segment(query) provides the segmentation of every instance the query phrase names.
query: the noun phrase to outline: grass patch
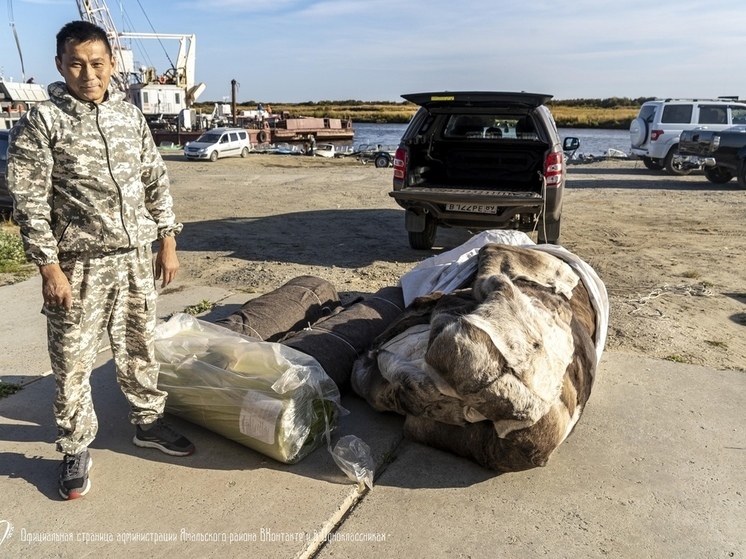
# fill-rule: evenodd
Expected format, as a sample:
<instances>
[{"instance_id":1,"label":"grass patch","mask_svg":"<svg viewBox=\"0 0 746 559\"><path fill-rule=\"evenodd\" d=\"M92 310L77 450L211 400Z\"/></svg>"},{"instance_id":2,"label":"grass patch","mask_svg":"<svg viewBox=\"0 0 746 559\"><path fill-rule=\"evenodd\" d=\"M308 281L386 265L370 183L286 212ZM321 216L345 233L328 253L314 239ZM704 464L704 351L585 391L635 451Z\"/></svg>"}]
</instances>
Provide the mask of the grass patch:
<instances>
[{"instance_id":1,"label":"grass patch","mask_svg":"<svg viewBox=\"0 0 746 559\"><path fill-rule=\"evenodd\" d=\"M722 349L728 349L728 347L727 343L721 341L713 340L704 340L707 344L713 347L721 348Z\"/></svg>"},{"instance_id":2,"label":"grass patch","mask_svg":"<svg viewBox=\"0 0 746 559\"><path fill-rule=\"evenodd\" d=\"M15 384L9 383L5 383L0 380L0 399L7 397L17 392L22 389L22 386Z\"/></svg>"},{"instance_id":3,"label":"grass patch","mask_svg":"<svg viewBox=\"0 0 746 559\"><path fill-rule=\"evenodd\" d=\"M558 127L569 128L590 128L627 129L639 111L639 107L608 107L574 106L563 105L559 102L552 102L550 107Z\"/></svg>"},{"instance_id":4,"label":"grass patch","mask_svg":"<svg viewBox=\"0 0 746 559\"><path fill-rule=\"evenodd\" d=\"M701 276L700 272L696 270L690 270L682 273L682 276L686 278L693 279L699 279Z\"/></svg>"},{"instance_id":5,"label":"grass patch","mask_svg":"<svg viewBox=\"0 0 746 559\"><path fill-rule=\"evenodd\" d=\"M20 270L23 265L26 264L26 259L20 233L17 227L7 223L0 225L0 273L14 273Z\"/></svg>"},{"instance_id":6,"label":"grass patch","mask_svg":"<svg viewBox=\"0 0 746 559\"><path fill-rule=\"evenodd\" d=\"M663 358L664 360L676 363L680 363L685 364L690 363L689 359L684 356L683 356L676 354L672 354Z\"/></svg>"},{"instance_id":7,"label":"grass patch","mask_svg":"<svg viewBox=\"0 0 746 559\"><path fill-rule=\"evenodd\" d=\"M0 278L0 285L6 285L18 282L28 278L35 272L36 266L28 263L25 256L19 228L9 221L0 222L0 274L2 274L2 278Z\"/></svg>"},{"instance_id":8,"label":"grass patch","mask_svg":"<svg viewBox=\"0 0 746 559\"><path fill-rule=\"evenodd\" d=\"M216 305L216 303L204 299L197 304L186 307L184 310L185 314L196 315L212 310Z\"/></svg>"}]
</instances>

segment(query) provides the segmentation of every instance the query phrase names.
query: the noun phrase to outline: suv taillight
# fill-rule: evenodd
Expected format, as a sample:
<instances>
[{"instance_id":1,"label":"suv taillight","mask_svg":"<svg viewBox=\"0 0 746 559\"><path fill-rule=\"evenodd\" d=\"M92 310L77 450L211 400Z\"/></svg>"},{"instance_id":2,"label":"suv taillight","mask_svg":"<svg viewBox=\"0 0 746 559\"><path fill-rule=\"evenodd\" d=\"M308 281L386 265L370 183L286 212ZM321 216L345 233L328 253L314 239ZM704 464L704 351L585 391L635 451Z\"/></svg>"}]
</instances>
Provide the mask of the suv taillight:
<instances>
[{"instance_id":1,"label":"suv taillight","mask_svg":"<svg viewBox=\"0 0 746 559\"><path fill-rule=\"evenodd\" d=\"M406 176L406 166L407 150L403 148L398 148L395 153L393 164L394 172L394 179L404 180Z\"/></svg>"},{"instance_id":2,"label":"suv taillight","mask_svg":"<svg viewBox=\"0 0 746 559\"><path fill-rule=\"evenodd\" d=\"M545 161L545 169L544 173L547 187L552 186L556 187L559 185L562 179L563 163L563 154L560 152L553 152L548 155Z\"/></svg>"},{"instance_id":3,"label":"suv taillight","mask_svg":"<svg viewBox=\"0 0 746 559\"><path fill-rule=\"evenodd\" d=\"M664 130L651 130L650 135L650 141L657 141L660 136L664 134Z\"/></svg>"}]
</instances>

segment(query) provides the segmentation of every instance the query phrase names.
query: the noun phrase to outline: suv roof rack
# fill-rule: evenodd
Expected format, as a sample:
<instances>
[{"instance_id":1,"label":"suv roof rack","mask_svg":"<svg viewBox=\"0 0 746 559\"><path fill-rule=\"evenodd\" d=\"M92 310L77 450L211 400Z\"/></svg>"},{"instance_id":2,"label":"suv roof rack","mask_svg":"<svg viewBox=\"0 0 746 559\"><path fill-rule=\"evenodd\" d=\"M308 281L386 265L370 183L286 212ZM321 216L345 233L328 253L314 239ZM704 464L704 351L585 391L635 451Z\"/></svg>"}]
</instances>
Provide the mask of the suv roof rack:
<instances>
[{"instance_id":1,"label":"suv roof rack","mask_svg":"<svg viewBox=\"0 0 746 559\"><path fill-rule=\"evenodd\" d=\"M709 98L658 98L653 101L673 102L674 101L695 102L710 101L739 101L738 96L720 96L715 99Z\"/></svg>"}]
</instances>

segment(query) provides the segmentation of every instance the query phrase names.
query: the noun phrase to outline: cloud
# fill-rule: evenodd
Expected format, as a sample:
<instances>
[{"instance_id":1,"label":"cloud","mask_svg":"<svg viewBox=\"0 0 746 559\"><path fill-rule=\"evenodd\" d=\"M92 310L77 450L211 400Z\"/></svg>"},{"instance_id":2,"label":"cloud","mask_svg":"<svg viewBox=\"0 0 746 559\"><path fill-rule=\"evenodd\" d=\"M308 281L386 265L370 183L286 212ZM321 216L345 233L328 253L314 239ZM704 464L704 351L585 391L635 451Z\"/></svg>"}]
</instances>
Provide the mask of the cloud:
<instances>
[{"instance_id":1,"label":"cloud","mask_svg":"<svg viewBox=\"0 0 746 559\"><path fill-rule=\"evenodd\" d=\"M629 0L613 3L579 0L560 5L554 0L524 0L520 3L489 0L217 0L160 0L156 2L121 0L133 21L128 29L158 32L197 34L197 78L208 85L205 97L217 99L228 93L231 78L243 83L243 95L270 100L309 100L345 98L397 100L400 93L428 89L530 89L550 92L561 98L606 96L691 95L733 93L732 88L743 86L736 68L743 66L746 38L736 24L728 26L742 11L742 0L722 0L706 7L700 0ZM26 64L40 81L57 78L52 61L54 34L61 24L77 16L73 0L15 0L15 8ZM157 69L167 63L158 43L147 47ZM0 50L15 52L9 33L0 34ZM25 35L33 29L42 38L29 43ZM46 5L44 21L37 21L38 5ZM113 0L109 2L116 23L120 19ZM13 60L6 57L6 74L11 74ZM141 5L148 11L148 21L142 15Z\"/></svg>"}]
</instances>

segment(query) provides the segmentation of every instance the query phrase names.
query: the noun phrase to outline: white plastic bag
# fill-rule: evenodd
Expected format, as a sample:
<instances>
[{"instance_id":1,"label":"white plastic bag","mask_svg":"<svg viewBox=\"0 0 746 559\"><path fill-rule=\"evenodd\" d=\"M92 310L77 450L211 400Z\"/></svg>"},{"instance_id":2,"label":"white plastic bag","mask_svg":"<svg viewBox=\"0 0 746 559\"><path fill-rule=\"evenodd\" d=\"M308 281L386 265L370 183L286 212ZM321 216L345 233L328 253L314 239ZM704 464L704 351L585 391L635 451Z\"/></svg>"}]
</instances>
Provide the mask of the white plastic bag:
<instances>
[{"instance_id":1,"label":"white plastic bag","mask_svg":"<svg viewBox=\"0 0 746 559\"><path fill-rule=\"evenodd\" d=\"M372 490L375 472L375 466L369 446L359 438L353 435L348 435L340 438L337 442L333 450L330 451L335 462L339 467L351 480L356 481L361 489L365 486Z\"/></svg>"},{"instance_id":2,"label":"white plastic bag","mask_svg":"<svg viewBox=\"0 0 746 559\"><path fill-rule=\"evenodd\" d=\"M157 326L155 349L161 368L158 386L169 393L166 410L284 463L295 463L321 445L335 427L338 416L347 412L340 405L340 394L336 385L313 357L281 344L259 341L186 314L176 314L167 322Z\"/></svg>"}]
</instances>

